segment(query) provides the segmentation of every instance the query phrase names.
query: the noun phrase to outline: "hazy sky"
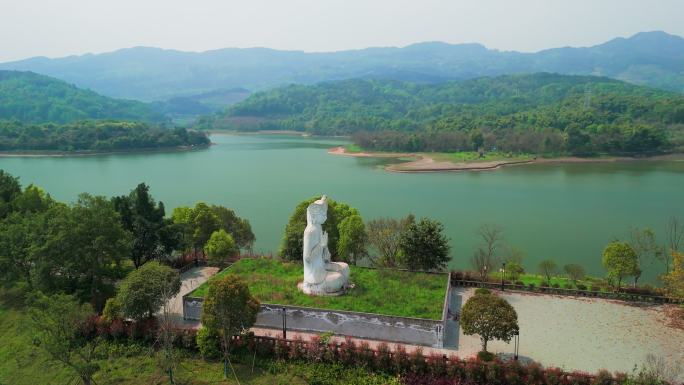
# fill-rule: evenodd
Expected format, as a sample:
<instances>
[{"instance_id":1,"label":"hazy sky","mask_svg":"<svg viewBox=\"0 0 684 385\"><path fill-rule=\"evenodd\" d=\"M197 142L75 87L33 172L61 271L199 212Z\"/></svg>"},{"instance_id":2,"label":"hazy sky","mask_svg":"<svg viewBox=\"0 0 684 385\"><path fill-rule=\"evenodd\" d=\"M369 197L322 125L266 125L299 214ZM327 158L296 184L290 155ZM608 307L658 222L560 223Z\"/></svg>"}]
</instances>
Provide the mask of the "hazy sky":
<instances>
[{"instance_id":1,"label":"hazy sky","mask_svg":"<svg viewBox=\"0 0 684 385\"><path fill-rule=\"evenodd\" d=\"M451 43L478 42L492 48L503 50L533 51L560 46L585 46L597 44L617 36L627 37L639 31L662 30L684 37L684 0L352 0L0 0L0 62L35 56L56 57L90 52L99 53L134 46L151 46L193 51L199 51L227 47L264 47L313 51L330 51L378 46L402 46L421 41L443 41Z\"/></svg>"}]
</instances>

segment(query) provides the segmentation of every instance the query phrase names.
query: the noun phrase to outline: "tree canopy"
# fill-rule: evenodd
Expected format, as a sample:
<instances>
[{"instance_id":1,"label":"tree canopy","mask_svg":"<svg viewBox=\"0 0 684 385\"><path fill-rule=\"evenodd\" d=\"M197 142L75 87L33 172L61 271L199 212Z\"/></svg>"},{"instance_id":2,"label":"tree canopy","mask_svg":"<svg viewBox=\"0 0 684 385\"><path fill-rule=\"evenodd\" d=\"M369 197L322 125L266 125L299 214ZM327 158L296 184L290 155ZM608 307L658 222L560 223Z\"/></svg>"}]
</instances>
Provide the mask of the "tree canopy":
<instances>
[{"instance_id":1,"label":"tree canopy","mask_svg":"<svg viewBox=\"0 0 684 385\"><path fill-rule=\"evenodd\" d=\"M309 205L321 197L314 197L299 203L290 217L286 226L279 252L280 256L284 259L297 261L302 259L303 255L303 234L307 223L306 218L306 210ZM328 247L332 258L335 259L339 257L339 249L338 242L340 238L340 230L339 226L347 217L354 216L359 216L358 210L347 205L328 198L328 204L327 219L323 226L323 230L328 233Z\"/></svg>"},{"instance_id":2,"label":"tree canopy","mask_svg":"<svg viewBox=\"0 0 684 385\"><path fill-rule=\"evenodd\" d=\"M138 269L131 272L121 281L117 294L116 299L122 310L125 316L138 320L151 317L159 310L163 303L167 301L179 292L181 285L179 274L174 270L167 266L159 264L156 260L144 264Z\"/></svg>"},{"instance_id":3,"label":"tree canopy","mask_svg":"<svg viewBox=\"0 0 684 385\"><path fill-rule=\"evenodd\" d=\"M402 252L402 263L410 270L443 270L451 259L449 255L450 250L449 241L443 233L443 225L439 222L427 218L423 218L416 222L410 223L402 234L400 241L400 245Z\"/></svg>"},{"instance_id":4,"label":"tree canopy","mask_svg":"<svg viewBox=\"0 0 684 385\"><path fill-rule=\"evenodd\" d=\"M31 124L14 121L6 121L0 120L0 151L90 151L95 152L143 149L157 149L196 146L205 146L209 144L209 140L205 133L187 130L183 128L170 129L141 122L113 121L81 121L62 124L47 123L41 124Z\"/></svg>"},{"instance_id":5,"label":"tree canopy","mask_svg":"<svg viewBox=\"0 0 684 385\"><path fill-rule=\"evenodd\" d=\"M615 280L618 291L619 291L623 277L634 276L641 273L639 267L637 254L633 247L628 242L613 241L607 245L602 254L602 262L604 267L608 273L608 277Z\"/></svg>"},{"instance_id":6,"label":"tree canopy","mask_svg":"<svg viewBox=\"0 0 684 385\"><path fill-rule=\"evenodd\" d=\"M514 308L505 300L491 293L476 293L476 294L467 300L461 311L460 323L464 334L469 335L476 334L480 336L483 351L487 351L487 342L493 339L496 339L508 342L519 332L517 314Z\"/></svg>"}]
</instances>

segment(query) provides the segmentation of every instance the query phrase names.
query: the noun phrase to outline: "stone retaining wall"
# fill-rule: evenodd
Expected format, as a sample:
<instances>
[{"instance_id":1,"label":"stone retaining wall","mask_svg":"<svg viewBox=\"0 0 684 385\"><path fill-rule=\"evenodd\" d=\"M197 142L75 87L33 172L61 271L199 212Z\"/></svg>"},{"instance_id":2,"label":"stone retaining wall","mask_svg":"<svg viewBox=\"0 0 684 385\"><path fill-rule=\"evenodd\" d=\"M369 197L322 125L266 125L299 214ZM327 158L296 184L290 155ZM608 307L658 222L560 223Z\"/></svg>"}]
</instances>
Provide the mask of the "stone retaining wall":
<instances>
[{"instance_id":1,"label":"stone retaining wall","mask_svg":"<svg viewBox=\"0 0 684 385\"><path fill-rule=\"evenodd\" d=\"M262 304L254 326L282 330L283 322L283 308L286 314L287 330L310 332L331 332L338 335L377 340L382 340L427 346L442 347L444 328L444 319L436 320L391 316L377 314L332 310L282 305ZM193 320L200 320L203 298L183 297L183 311L184 319Z\"/></svg>"}]
</instances>

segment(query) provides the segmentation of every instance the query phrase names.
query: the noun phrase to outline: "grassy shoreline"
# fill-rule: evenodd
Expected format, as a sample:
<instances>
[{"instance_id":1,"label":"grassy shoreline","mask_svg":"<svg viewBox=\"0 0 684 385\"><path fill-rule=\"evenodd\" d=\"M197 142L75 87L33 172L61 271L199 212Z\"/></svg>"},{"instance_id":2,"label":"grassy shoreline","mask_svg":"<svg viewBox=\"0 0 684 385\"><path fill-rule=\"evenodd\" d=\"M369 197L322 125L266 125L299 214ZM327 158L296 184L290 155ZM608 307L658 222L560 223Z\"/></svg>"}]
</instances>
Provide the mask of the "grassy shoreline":
<instances>
[{"instance_id":1,"label":"grassy shoreline","mask_svg":"<svg viewBox=\"0 0 684 385\"><path fill-rule=\"evenodd\" d=\"M552 163L591 163L614 162L672 160L684 160L684 153L678 153L638 157L620 156L606 156L602 155L593 157L559 156L544 157L531 154L518 154L494 152L485 154L481 157L475 152L439 153L405 153L395 152L365 151L360 146L352 145L336 147L329 150L329 154L356 157L390 158L400 160L401 162L388 165L383 168L387 171L408 173L423 172L473 171L495 170L503 167L529 164Z\"/></svg>"}]
</instances>

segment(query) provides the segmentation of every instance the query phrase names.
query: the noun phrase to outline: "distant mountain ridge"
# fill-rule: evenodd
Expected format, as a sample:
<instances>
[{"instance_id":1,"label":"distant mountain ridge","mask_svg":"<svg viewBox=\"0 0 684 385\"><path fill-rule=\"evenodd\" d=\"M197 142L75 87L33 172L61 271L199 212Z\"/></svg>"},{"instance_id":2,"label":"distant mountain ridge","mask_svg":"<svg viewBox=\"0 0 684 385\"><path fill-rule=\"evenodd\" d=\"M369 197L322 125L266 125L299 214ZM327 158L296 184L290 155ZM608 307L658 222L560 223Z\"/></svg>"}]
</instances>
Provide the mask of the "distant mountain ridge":
<instances>
[{"instance_id":1,"label":"distant mountain ridge","mask_svg":"<svg viewBox=\"0 0 684 385\"><path fill-rule=\"evenodd\" d=\"M0 70L0 120L16 120L23 123L67 123L84 120L128 120L154 123L168 120L162 114L155 111L148 105L139 101L116 99L100 95L93 91L82 89L57 79L31 72L11 71Z\"/></svg>"},{"instance_id":2,"label":"distant mountain ridge","mask_svg":"<svg viewBox=\"0 0 684 385\"><path fill-rule=\"evenodd\" d=\"M263 48L228 48L198 53L142 47L129 48L102 54L90 54L53 59L41 57L0 64L0 69L28 70L62 79L109 96L131 98L146 101L158 101L201 94L215 90L242 87L252 91L262 90L293 83L306 84L355 78L396 80L429 83L508 74L547 72L576 75L598 75L643 85L684 93L684 38L658 31L640 33L628 38L617 38L596 46L576 48L570 47L549 49L533 53L491 50L479 44L450 44L438 42L419 43L400 48L373 48L323 53L308 53L300 51L282 51Z\"/></svg>"}]
</instances>

